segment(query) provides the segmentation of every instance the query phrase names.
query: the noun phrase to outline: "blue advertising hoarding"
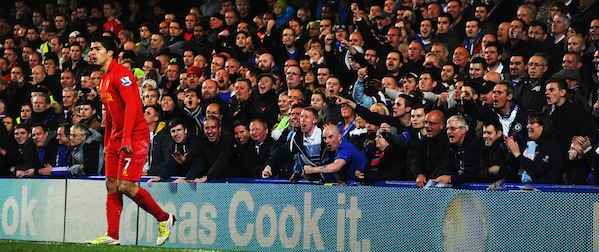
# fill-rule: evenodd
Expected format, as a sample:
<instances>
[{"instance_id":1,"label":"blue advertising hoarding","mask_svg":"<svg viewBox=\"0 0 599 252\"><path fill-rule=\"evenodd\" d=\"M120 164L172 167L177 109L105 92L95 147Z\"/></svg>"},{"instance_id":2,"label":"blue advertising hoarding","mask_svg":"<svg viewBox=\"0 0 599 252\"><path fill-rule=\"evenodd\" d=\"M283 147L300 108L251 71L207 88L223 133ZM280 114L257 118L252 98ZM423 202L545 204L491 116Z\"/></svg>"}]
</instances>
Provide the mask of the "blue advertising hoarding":
<instances>
[{"instance_id":1,"label":"blue advertising hoarding","mask_svg":"<svg viewBox=\"0 0 599 252\"><path fill-rule=\"evenodd\" d=\"M152 187L142 184L164 209L177 215L177 221L166 247L254 251L440 251L599 251L599 194L591 193L484 191L476 190L357 186L332 186L301 184L271 184L225 183L188 184L154 183ZM0 218L0 239L82 242L106 231L104 181L84 180L27 180L7 179L1 180L0 199L2 206ZM121 222L120 240L124 244L154 246L157 232L156 220L129 200L125 200Z\"/></svg>"}]
</instances>

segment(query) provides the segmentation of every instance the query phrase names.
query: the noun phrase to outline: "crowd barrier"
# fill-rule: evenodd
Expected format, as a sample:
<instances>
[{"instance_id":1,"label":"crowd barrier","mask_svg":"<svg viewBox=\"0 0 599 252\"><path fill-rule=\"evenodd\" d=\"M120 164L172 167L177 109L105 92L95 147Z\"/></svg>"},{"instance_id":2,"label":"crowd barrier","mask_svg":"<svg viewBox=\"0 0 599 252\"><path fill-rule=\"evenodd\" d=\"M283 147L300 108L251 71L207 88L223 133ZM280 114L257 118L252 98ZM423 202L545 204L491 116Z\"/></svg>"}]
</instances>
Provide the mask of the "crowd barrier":
<instances>
[{"instance_id":1,"label":"crowd barrier","mask_svg":"<svg viewBox=\"0 0 599 252\"><path fill-rule=\"evenodd\" d=\"M599 187L585 186L532 185L536 190L522 190L521 185L507 184L504 191L486 191L487 184L465 184L453 189L416 189L413 182L384 181L368 186L351 183L347 186L329 186L311 182L290 183L286 180L227 179L211 183L155 183L149 188L146 182L141 183L164 209L177 215L177 221L166 247L253 251L522 251L599 251ZM102 176L85 179L0 179L0 239L9 239L81 243L106 231L105 205L106 191ZM127 198L122 213L120 232L121 244L155 246L157 229L156 220Z\"/></svg>"}]
</instances>

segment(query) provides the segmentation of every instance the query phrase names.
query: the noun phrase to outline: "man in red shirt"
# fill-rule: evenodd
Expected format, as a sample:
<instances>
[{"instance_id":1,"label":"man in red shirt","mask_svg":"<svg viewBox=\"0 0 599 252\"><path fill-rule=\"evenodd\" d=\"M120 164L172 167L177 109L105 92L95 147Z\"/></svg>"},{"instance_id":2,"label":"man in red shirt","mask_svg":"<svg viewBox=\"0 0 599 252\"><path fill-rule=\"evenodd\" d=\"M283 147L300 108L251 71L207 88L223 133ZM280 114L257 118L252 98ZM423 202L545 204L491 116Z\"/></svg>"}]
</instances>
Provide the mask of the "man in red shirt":
<instances>
[{"instance_id":1,"label":"man in red shirt","mask_svg":"<svg viewBox=\"0 0 599 252\"><path fill-rule=\"evenodd\" d=\"M100 97L106 109L105 122L105 133L104 140L106 156L105 162L107 195L106 209L108 226L108 232L94 240L87 241L87 243L98 244L116 245L120 244L118 236L120 217L123 206L122 194L130 198L143 209L153 215L159 222L157 244L161 245L170 237L171 228L176 220L173 215L162 210L148 192L134 183L140 181L143 167L149 152L149 129L142 113L142 104L136 80L132 73L114 59L117 49L115 41L107 37L101 37L91 43L89 58L94 65L99 65L103 73L99 86Z\"/></svg>"},{"instance_id":2,"label":"man in red shirt","mask_svg":"<svg viewBox=\"0 0 599 252\"><path fill-rule=\"evenodd\" d=\"M103 4L103 13L107 21L103 24L105 31L110 31L117 35L120 31L124 29L124 25L116 16L116 8L113 2L109 1Z\"/></svg>"}]
</instances>

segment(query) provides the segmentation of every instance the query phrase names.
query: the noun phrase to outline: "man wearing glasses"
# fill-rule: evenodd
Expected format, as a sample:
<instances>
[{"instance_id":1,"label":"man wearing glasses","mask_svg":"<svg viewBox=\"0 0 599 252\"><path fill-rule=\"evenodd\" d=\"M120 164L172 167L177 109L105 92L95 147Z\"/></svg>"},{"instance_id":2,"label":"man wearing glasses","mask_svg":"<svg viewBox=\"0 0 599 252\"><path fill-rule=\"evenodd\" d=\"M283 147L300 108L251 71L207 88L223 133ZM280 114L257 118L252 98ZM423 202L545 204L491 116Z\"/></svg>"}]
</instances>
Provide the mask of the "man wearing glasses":
<instances>
[{"instance_id":1,"label":"man wearing glasses","mask_svg":"<svg viewBox=\"0 0 599 252\"><path fill-rule=\"evenodd\" d=\"M530 58L528 62L528 77L523 78L518 85L514 86L514 99L516 102L532 112L540 112L546 103L543 86L546 78L545 74L548 69L548 61L546 57L541 54L536 54Z\"/></svg>"},{"instance_id":2,"label":"man wearing glasses","mask_svg":"<svg viewBox=\"0 0 599 252\"><path fill-rule=\"evenodd\" d=\"M424 123L424 126L426 130L426 137L423 139L418 151L415 151L416 154L409 165L411 172L416 178L416 185L421 188L425 185L428 179L433 177L436 172L436 168L440 167L442 163L443 157L445 155L449 141L446 132L444 131L445 125L445 117L442 111L438 110L433 110L426 115Z\"/></svg>"}]
</instances>

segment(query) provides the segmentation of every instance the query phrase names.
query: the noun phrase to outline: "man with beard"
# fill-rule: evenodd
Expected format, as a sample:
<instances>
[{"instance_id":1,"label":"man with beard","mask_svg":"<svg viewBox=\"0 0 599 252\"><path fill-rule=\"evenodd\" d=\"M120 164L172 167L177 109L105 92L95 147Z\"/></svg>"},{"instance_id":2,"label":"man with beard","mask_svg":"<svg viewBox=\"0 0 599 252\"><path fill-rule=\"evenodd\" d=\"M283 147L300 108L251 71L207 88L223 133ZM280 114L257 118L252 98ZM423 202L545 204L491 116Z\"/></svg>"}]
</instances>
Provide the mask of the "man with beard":
<instances>
[{"instance_id":1,"label":"man with beard","mask_svg":"<svg viewBox=\"0 0 599 252\"><path fill-rule=\"evenodd\" d=\"M504 78L506 80L511 81L512 86L517 86L523 77L527 74L528 66L526 63L529 60L522 54L513 53L510 58L509 65L509 75Z\"/></svg>"}]
</instances>

